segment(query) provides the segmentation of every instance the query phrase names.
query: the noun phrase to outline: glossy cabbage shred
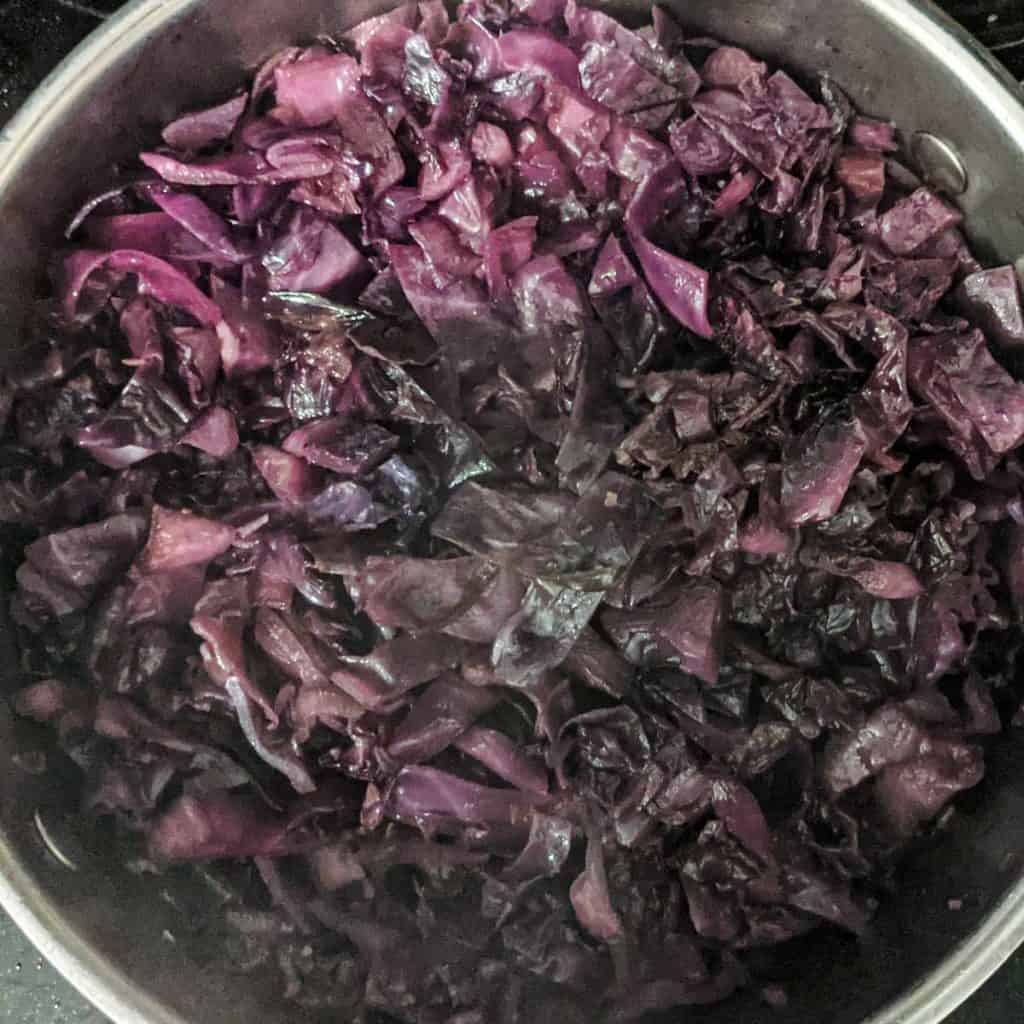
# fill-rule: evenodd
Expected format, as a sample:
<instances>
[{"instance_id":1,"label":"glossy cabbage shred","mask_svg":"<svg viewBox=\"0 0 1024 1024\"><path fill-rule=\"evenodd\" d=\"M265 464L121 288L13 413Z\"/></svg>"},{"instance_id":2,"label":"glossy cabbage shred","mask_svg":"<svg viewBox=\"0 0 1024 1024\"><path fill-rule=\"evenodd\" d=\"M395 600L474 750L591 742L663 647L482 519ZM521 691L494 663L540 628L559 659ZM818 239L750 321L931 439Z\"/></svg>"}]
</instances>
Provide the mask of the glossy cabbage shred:
<instances>
[{"instance_id":1,"label":"glossy cabbage shred","mask_svg":"<svg viewBox=\"0 0 1024 1024\"><path fill-rule=\"evenodd\" d=\"M421 1024L622 1021L760 986L773 1005L784 999L771 949L821 927L863 935L907 848L948 819L954 798L982 780L984 739L1012 725L1024 584L1024 387L1012 371L1024 343L1020 288L1012 266L982 269L966 245L957 209L901 165L892 124L858 114L833 80L798 81L737 48L693 38L662 9L636 30L570 0L466 0L454 21L432 0L272 57L246 91L175 121L121 178L74 216L28 344L3 381L0 522L25 688L13 699L17 712L52 728L82 778L83 806L121 834L145 869L219 872L219 908L249 966L282 971L282 986L301 1006ZM264 891L231 886L241 861Z\"/></svg>"}]
</instances>

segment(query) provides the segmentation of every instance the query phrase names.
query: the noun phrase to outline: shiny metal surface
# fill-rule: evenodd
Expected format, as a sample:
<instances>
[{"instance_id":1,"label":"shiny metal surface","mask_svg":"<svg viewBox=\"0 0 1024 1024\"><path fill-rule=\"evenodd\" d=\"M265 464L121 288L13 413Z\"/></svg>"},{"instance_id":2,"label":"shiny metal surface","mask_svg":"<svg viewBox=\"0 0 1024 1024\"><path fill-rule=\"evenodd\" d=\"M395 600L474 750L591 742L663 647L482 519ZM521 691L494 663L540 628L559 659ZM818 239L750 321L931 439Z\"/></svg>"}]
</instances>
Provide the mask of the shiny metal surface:
<instances>
[{"instance_id":1,"label":"shiny metal surface","mask_svg":"<svg viewBox=\"0 0 1024 1024\"><path fill-rule=\"evenodd\" d=\"M273 970L244 977L231 969L215 927L217 898L187 874L138 879L122 868L116 850L76 818L74 785L60 771L42 776L22 768L45 743L44 733L14 718L0 700L0 901L48 959L118 1024L273 1024L317 1018L282 1003ZM136 0L71 55L0 136L0 315L6 330L0 351L18 345L18 327L42 276L44 253L58 241L61 221L78 200L107 179L111 160L130 156L178 111L229 92L257 62L281 45L345 27L389 5L382 0ZM701 5L678 0L673 5L689 30L733 40L799 72L828 70L865 111L895 118L907 133L929 132L961 157L967 186L960 198L974 243L989 257L1014 261L1024 250L1024 111L1015 82L934 7L905 0L719 0ZM903 873L900 895L882 910L872 935L861 944L841 936L821 935L794 949L790 1007L770 1014L780 1024L825 1020L840 1024L936 1024L989 976L1024 938L1024 772L1024 737L1010 736L993 750L986 782L961 805L942 842L918 852ZM754 995L691 1015L715 1024L763 1021L767 1012ZM0 619L0 664L14 666L8 631ZM0 695L14 690L19 681L10 674L0 678ZM627 14L647 5L622 0L612 8Z\"/></svg>"}]
</instances>

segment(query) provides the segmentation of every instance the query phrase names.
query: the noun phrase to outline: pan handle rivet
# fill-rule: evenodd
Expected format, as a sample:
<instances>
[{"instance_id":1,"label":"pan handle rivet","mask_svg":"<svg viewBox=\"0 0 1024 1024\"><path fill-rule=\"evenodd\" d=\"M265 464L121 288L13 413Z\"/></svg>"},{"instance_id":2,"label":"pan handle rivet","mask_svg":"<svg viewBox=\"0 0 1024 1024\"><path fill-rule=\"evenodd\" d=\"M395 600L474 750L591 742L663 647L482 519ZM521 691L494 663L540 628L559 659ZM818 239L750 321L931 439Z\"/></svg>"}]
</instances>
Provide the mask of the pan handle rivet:
<instances>
[{"instance_id":1,"label":"pan handle rivet","mask_svg":"<svg viewBox=\"0 0 1024 1024\"><path fill-rule=\"evenodd\" d=\"M935 188L954 196L963 194L968 188L968 176L963 160L955 148L949 143L933 133L925 131L919 131L914 133L910 140L910 152L915 168L924 180Z\"/></svg>"}]
</instances>

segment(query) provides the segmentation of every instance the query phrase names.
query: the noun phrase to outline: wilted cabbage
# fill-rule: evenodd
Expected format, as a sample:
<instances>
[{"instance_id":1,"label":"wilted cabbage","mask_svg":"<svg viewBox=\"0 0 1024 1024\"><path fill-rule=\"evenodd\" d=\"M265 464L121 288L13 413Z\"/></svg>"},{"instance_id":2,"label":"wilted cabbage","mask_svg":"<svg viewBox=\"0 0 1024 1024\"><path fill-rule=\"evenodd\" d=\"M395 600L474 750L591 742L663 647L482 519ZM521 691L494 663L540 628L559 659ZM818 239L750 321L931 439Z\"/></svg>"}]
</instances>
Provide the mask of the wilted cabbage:
<instances>
[{"instance_id":1,"label":"wilted cabbage","mask_svg":"<svg viewBox=\"0 0 1024 1024\"><path fill-rule=\"evenodd\" d=\"M272 57L247 91L173 122L127 183L90 200L74 218L32 343L4 380L0 520L26 688L14 698L17 712L53 727L82 772L85 805L127 835L151 867L252 860L274 912L250 904L228 911L245 964L280 964L289 997L363 1021L370 1010L421 1024L613 1019L718 999L762 977L780 1000L770 949L820 926L864 933L899 852L984 772L980 740L1013 718L1024 579L1024 390L1009 362L1024 341L1019 285L1012 267L982 269L965 246L956 209L928 188L901 188L892 125L856 114L832 80L800 83L735 48L692 39L660 8L636 31L571 0L466 0L453 22L435 0L372 19L340 37Z\"/></svg>"}]
</instances>

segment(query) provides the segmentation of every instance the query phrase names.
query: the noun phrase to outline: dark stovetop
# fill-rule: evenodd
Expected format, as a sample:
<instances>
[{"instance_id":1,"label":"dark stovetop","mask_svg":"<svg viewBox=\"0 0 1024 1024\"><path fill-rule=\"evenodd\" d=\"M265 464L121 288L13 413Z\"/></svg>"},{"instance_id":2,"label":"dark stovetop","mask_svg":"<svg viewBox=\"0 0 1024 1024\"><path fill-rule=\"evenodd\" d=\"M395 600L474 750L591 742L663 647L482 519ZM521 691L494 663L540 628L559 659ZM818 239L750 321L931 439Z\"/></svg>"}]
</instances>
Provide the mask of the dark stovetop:
<instances>
[{"instance_id":1,"label":"dark stovetop","mask_svg":"<svg viewBox=\"0 0 1024 1024\"><path fill-rule=\"evenodd\" d=\"M40 80L73 46L107 16L121 7L126 0L0 0L0 126L11 116ZM5 915L0 911L0 1021L21 1024L105 1024L105 1018L91 1007L43 960ZM1024 80L1024 0L939 0L942 6L996 53L1018 80ZM1020 952L959 1011L950 1018L948 1024L994 1024L1001 1021L1024 1021L1024 951Z\"/></svg>"}]
</instances>

